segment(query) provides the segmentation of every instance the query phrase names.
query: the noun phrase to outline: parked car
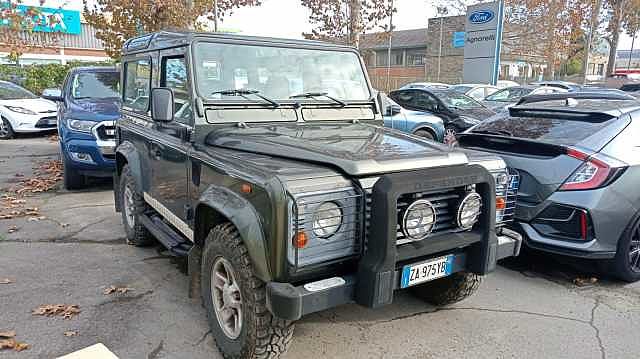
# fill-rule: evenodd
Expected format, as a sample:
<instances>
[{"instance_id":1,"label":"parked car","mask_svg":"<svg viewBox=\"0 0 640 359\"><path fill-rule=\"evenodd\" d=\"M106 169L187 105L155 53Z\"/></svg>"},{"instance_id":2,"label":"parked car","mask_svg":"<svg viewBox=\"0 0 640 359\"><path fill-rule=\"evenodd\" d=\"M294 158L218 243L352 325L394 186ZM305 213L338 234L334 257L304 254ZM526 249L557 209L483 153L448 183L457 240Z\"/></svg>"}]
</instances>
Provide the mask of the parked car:
<instances>
[{"instance_id":1,"label":"parked car","mask_svg":"<svg viewBox=\"0 0 640 359\"><path fill-rule=\"evenodd\" d=\"M542 86L517 86L515 87L511 87L500 90L485 98L482 103L486 106L497 112L501 112L507 110L511 106L518 102L523 97L529 95L539 95L546 94L567 92L567 90L558 87Z\"/></svg>"},{"instance_id":2,"label":"parked car","mask_svg":"<svg viewBox=\"0 0 640 359\"><path fill-rule=\"evenodd\" d=\"M418 89L393 90L388 96L401 106L409 110L423 112L437 116L443 120L445 127L445 143L451 143L455 142L456 134L465 130L477 124L481 121L495 114L495 112L473 99L465 95L452 90Z\"/></svg>"},{"instance_id":3,"label":"parked car","mask_svg":"<svg viewBox=\"0 0 640 359\"><path fill-rule=\"evenodd\" d=\"M16 133L31 133L47 131L51 131L56 129L56 103L39 97L22 87L10 82L0 81L0 139L10 139L14 137Z\"/></svg>"},{"instance_id":4,"label":"parked car","mask_svg":"<svg viewBox=\"0 0 640 359\"><path fill-rule=\"evenodd\" d=\"M536 86L544 86L560 88L569 92L573 92L580 91L583 86L572 82L567 81L555 80L549 80L545 81L540 81L532 82L531 85Z\"/></svg>"},{"instance_id":5,"label":"parked car","mask_svg":"<svg viewBox=\"0 0 640 359\"><path fill-rule=\"evenodd\" d=\"M64 167L64 188L69 189L77 189L84 186L86 182L86 177L112 177L115 166L115 122L119 117L120 102L119 93L119 71L113 67L79 67L70 70L65 79L59 95L55 97L55 89L51 89L49 98L58 101L58 127L60 148Z\"/></svg>"},{"instance_id":6,"label":"parked car","mask_svg":"<svg viewBox=\"0 0 640 359\"><path fill-rule=\"evenodd\" d=\"M502 115L481 123L459 137L459 143L469 148L487 150L504 158L508 165L519 173L521 182L517 200L516 219L517 229L524 237L528 247L541 251L596 260L604 271L628 282L640 280L640 190L637 185L640 179L640 103L615 93L566 93L528 97Z\"/></svg>"},{"instance_id":7,"label":"parked car","mask_svg":"<svg viewBox=\"0 0 640 359\"><path fill-rule=\"evenodd\" d=\"M517 82L509 80L498 80L496 85L499 89L503 89L509 87L519 86L521 85Z\"/></svg>"},{"instance_id":8,"label":"parked car","mask_svg":"<svg viewBox=\"0 0 640 359\"><path fill-rule=\"evenodd\" d=\"M451 85L443 83L435 82L417 82L413 83L410 83L403 86L399 89L421 89L425 88L438 89L448 89L452 86Z\"/></svg>"},{"instance_id":9,"label":"parked car","mask_svg":"<svg viewBox=\"0 0 640 359\"><path fill-rule=\"evenodd\" d=\"M622 85L620 88L620 90L636 98L640 98L640 83L629 83Z\"/></svg>"},{"instance_id":10,"label":"parked car","mask_svg":"<svg viewBox=\"0 0 640 359\"><path fill-rule=\"evenodd\" d=\"M488 96L494 93L499 90L499 88L491 85L481 84L459 84L451 87L452 90L466 95L478 101L482 101Z\"/></svg>"},{"instance_id":11,"label":"parked car","mask_svg":"<svg viewBox=\"0 0 640 359\"><path fill-rule=\"evenodd\" d=\"M200 292L214 339L224 358L276 358L286 350L292 338L294 321L308 314L352 302L374 309L392 302L395 291L410 287L419 298L438 304L455 302L476 291L481 276L494 270L496 259L517 254L519 239L514 232L495 226L497 212L504 213L508 202L506 189L510 179L503 161L495 155L466 152L383 127L378 104L372 97L363 62L354 48L303 40L287 40L206 33L159 32L127 40L122 51L123 77L122 114L117 126L115 193L117 210L121 212L128 243L146 245L155 238L177 256L186 257L192 293ZM184 101L196 104L186 116L176 116ZM236 74L250 74L239 88Z\"/></svg>"},{"instance_id":12,"label":"parked car","mask_svg":"<svg viewBox=\"0 0 640 359\"><path fill-rule=\"evenodd\" d=\"M444 124L441 118L432 114L422 111L415 111L403 108L383 93L380 92L382 112L384 120L384 126L395 129L434 141L444 142Z\"/></svg>"}]
</instances>

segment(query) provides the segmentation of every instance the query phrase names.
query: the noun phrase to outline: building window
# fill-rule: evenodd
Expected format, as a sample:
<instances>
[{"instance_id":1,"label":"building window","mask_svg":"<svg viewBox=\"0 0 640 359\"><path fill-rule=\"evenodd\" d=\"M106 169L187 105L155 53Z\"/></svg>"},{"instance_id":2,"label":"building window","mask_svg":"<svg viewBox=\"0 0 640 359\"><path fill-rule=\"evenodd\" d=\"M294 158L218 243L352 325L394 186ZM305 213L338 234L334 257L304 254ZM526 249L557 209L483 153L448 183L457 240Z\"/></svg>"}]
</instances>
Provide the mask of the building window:
<instances>
[{"instance_id":1,"label":"building window","mask_svg":"<svg viewBox=\"0 0 640 359\"><path fill-rule=\"evenodd\" d=\"M404 66L404 60L403 62L404 55L403 50L391 50L391 66ZM387 50L380 50L382 51L377 51L376 55L376 66L383 67L387 66L388 54Z\"/></svg>"},{"instance_id":2,"label":"building window","mask_svg":"<svg viewBox=\"0 0 640 359\"><path fill-rule=\"evenodd\" d=\"M125 76L124 83L125 81L123 104L128 107L136 111L143 112L147 112L149 107L149 98L151 86L151 62L147 59L142 59L125 63L124 68Z\"/></svg>"},{"instance_id":3,"label":"building window","mask_svg":"<svg viewBox=\"0 0 640 359\"><path fill-rule=\"evenodd\" d=\"M426 58L426 49L415 49L413 50L407 50L406 54L407 60L407 66L422 66L425 64Z\"/></svg>"}]
</instances>

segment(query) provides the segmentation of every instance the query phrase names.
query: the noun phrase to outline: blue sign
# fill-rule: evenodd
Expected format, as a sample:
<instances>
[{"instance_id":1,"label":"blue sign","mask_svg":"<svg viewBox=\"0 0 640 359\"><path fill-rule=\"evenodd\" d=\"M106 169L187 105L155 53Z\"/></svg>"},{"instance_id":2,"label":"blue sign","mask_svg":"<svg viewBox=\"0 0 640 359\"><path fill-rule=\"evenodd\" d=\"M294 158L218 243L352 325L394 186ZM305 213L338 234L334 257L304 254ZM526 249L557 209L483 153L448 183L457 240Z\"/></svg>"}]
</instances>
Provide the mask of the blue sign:
<instances>
[{"instance_id":1,"label":"blue sign","mask_svg":"<svg viewBox=\"0 0 640 359\"><path fill-rule=\"evenodd\" d=\"M472 12L469 16L469 21L474 24L482 24L487 23L493 20L495 16L494 12L490 10L477 10L479 11Z\"/></svg>"},{"instance_id":2,"label":"blue sign","mask_svg":"<svg viewBox=\"0 0 640 359\"><path fill-rule=\"evenodd\" d=\"M39 7L22 5L18 5L16 9L25 17L29 16L31 25L33 23L33 31L42 32L56 32L77 35L81 33L81 17L79 11L56 8ZM0 25L8 25L8 19L3 19ZM5 8L12 5L4 3L0 8Z\"/></svg>"},{"instance_id":3,"label":"blue sign","mask_svg":"<svg viewBox=\"0 0 640 359\"><path fill-rule=\"evenodd\" d=\"M466 32L454 32L453 35L453 45L451 45L455 48L459 48L464 47L465 43Z\"/></svg>"}]
</instances>

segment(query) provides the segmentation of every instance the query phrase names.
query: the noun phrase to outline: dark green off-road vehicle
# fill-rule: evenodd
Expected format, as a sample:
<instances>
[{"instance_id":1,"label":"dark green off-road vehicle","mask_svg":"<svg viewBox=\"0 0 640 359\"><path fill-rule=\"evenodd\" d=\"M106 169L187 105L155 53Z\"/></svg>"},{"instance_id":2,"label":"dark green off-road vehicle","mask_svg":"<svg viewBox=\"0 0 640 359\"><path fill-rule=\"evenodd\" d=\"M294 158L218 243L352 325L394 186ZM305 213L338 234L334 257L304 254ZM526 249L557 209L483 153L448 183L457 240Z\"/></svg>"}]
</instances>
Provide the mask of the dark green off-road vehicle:
<instances>
[{"instance_id":1,"label":"dark green off-road vehicle","mask_svg":"<svg viewBox=\"0 0 640 359\"><path fill-rule=\"evenodd\" d=\"M226 358L275 358L285 351L293 335L293 322L306 314L353 302L370 308L392 303L394 292L410 286L413 293L427 301L440 305L458 301L474 292L482 276L492 271L500 258L517 255L521 238L498 225L511 217L517 177L510 176L501 158L459 150L382 127L382 117L359 54L352 48L316 42L213 34L160 32L131 39L124 44L122 62L122 116L117 125L116 208L121 211L129 243L140 246L158 240L174 255L187 257L191 294L201 295L216 344Z\"/></svg>"}]
</instances>

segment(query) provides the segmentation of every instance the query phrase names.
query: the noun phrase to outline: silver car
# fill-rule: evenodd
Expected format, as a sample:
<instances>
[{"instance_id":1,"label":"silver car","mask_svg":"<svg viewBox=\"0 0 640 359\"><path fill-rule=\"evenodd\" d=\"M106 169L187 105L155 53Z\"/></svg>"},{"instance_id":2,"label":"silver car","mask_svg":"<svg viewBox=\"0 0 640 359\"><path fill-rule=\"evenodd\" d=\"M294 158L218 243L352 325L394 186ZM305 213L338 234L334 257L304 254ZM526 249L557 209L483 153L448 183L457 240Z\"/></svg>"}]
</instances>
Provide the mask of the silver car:
<instances>
[{"instance_id":1,"label":"silver car","mask_svg":"<svg viewBox=\"0 0 640 359\"><path fill-rule=\"evenodd\" d=\"M458 137L460 145L474 149L480 149L501 155L509 167L518 171L521 181L517 199L515 229L523 234L527 246L537 250L596 260L606 272L626 281L640 280L640 165L640 103L625 96L614 93L565 93L526 97L509 110L479 124Z\"/></svg>"}]
</instances>

